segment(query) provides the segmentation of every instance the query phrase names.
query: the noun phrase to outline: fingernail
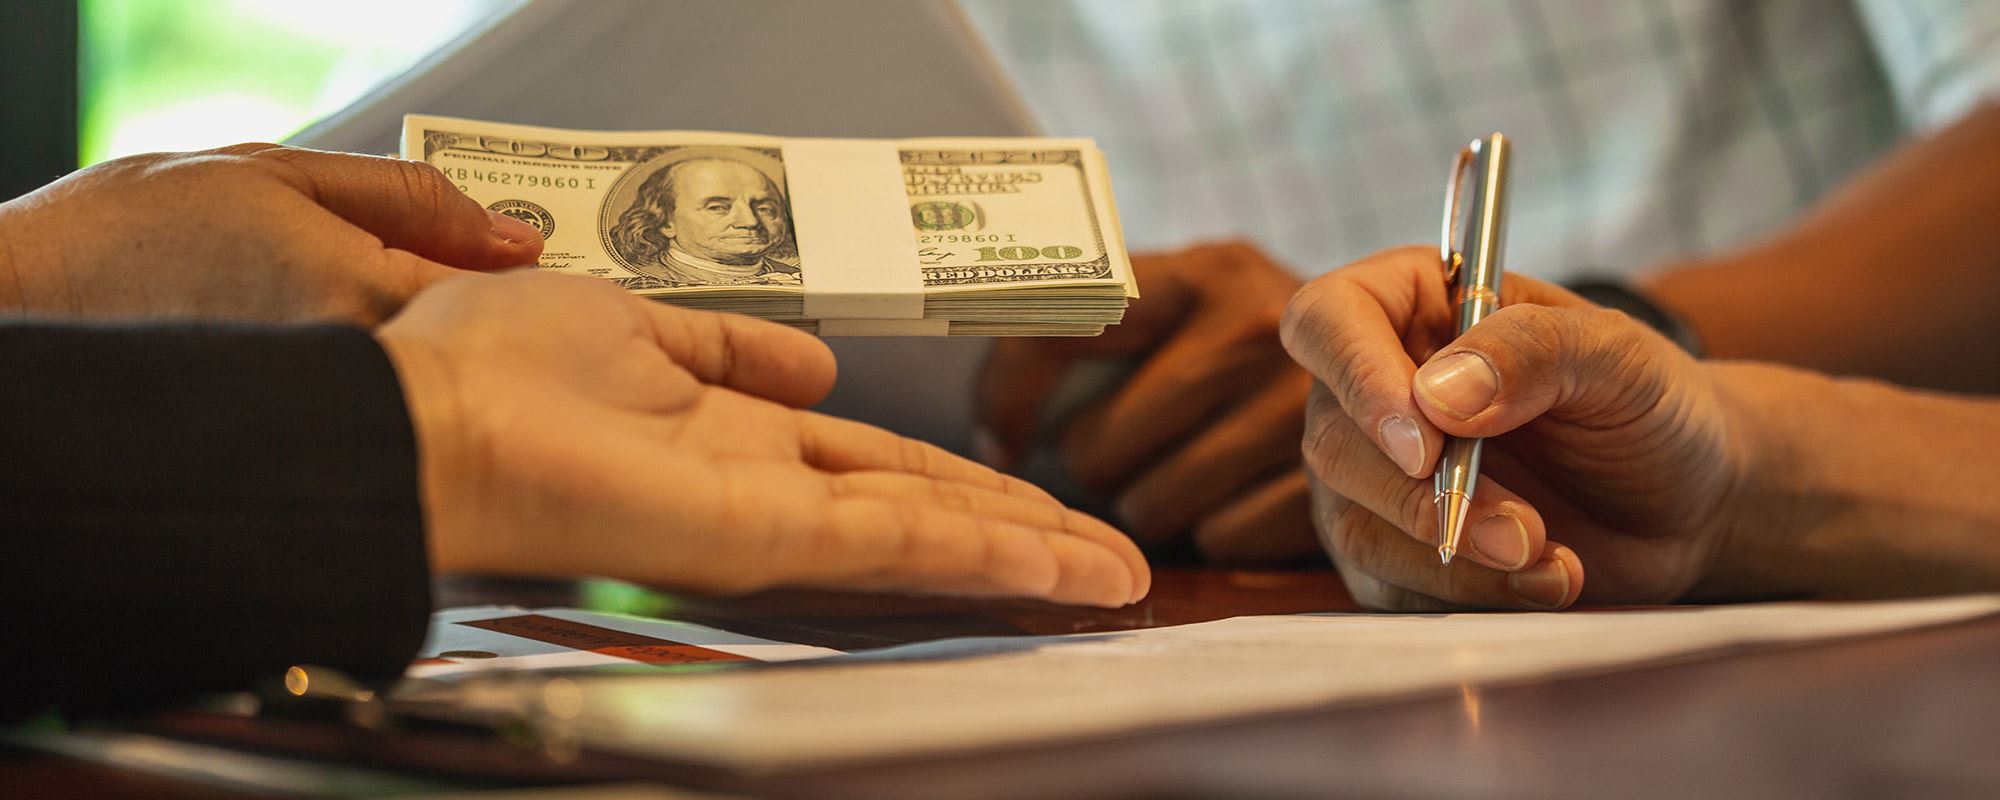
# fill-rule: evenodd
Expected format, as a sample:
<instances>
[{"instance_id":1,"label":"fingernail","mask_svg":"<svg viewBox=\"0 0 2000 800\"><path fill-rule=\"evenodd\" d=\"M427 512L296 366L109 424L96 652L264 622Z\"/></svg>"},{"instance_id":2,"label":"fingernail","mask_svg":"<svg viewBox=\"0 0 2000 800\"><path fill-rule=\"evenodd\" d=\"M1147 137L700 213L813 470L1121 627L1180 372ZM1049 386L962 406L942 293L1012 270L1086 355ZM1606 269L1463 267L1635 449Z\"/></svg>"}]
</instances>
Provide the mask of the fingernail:
<instances>
[{"instance_id":1,"label":"fingernail","mask_svg":"<svg viewBox=\"0 0 2000 800\"><path fill-rule=\"evenodd\" d=\"M1006 471L1011 467L1004 448L995 434L989 430L981 428L974 431L971 444L974 457L979 462L997 470Z\"/></svg>"},{"instance_id":2,"label":"fingernail","mask_svg":"<svg viewBox=\"0 0 2000 800\"><path fill-rule=\"evenodd\" d=\"M1515 570L1525 566L1529 556L1529 544L1527 531L1518 518L1510 514L1496 514L1476 524L1469 533L1474 550L1492 563L1508 570Z\"/></svg>"},{"instance_id":3,"label":"fingernail","mask_svg":"<svg viewBox=\"0 0 2000 800\"><path fill-rule=\"evenodd\" d=\"M1454 416L1468 418L1487 408L1491 403L1497 391L1498 378L1490 364L1483 358L1472 353L1460 352L1427 364L1419 370L1416 377L1423 394Z\"/></svg>"},{"instance_id":4,"label":"fingernail","mask_svg":"<svg viewBox=\"0 0 2000 800\"><path fill-rule=\"evenodd\" d=\"M1545 563L1528 570L1510 573L1507 578L1508 585L1515 594L1532 605L1553 609L1561 606L1569 592L1569 573L1565 564L1558 559L1551 559Z\"/></svg>"},{"instance_id":5,"label":"fingernail","mask_svg":"<svg viewBox=\"0 0 2000 800\"><path fill-rule=\"evenodd\" d=\"M1386 453L1405 473L1414 477L1420 475L1425 463L1425 446L1422 432L1410 418L1402 415L1392 415L1381 422L1378 429L1378 436Z\"/></svg>"},{"instance_id":6,"label":"fingernail","mask_svg":"<svg viewBox=\"0 0 2000 800\"><path fill-rule=\"evenodd\" d=\"M511 244L524 244L542 240L541 231L527 222L509 215L489 210L488 214L491 220L491 234Z\"/></svg>"}]
</instances>

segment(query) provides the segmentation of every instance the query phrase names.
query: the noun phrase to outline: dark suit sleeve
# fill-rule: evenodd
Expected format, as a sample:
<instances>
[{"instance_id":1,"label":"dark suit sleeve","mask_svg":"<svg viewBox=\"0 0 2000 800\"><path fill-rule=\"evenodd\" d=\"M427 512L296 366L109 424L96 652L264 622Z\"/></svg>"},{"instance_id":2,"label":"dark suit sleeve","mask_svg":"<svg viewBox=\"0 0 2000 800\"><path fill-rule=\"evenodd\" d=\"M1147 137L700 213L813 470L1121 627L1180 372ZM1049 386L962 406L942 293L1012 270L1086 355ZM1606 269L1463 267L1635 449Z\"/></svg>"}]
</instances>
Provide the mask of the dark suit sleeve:
<instances>
[{"instance_id":1,"label":"dark suit sleeve","mask_svg":"<svg viewBox=\"0 0 2000 800\"><path fill-rule=\"evenodd\" d=\"M0 321L0 672L0 711L18 713L49 706L118 706L169 700L194 692L245 688L296 663L321 664L377 678L397 675L422 644L430 603L414 437L395 373L385 354L365 331L339 326L275 327L163 324L115 326Z\"/></svg>"}]
</instances>

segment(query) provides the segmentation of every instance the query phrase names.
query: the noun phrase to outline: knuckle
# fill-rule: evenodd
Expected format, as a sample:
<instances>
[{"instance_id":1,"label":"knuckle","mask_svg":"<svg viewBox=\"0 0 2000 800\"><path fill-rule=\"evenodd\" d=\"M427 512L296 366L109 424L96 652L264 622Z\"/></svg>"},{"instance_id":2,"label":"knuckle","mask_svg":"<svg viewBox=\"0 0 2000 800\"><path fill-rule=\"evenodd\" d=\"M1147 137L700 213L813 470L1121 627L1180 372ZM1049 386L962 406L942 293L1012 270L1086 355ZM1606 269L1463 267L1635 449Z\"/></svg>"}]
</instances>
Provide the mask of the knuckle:
<instances>
[{"instance_id":1,"label":"knuckle","mask_svg":"<svg viewBox=\"0 0 2000 800\"><path fill-rule=\"evenodd\" d=\"M1322 543L1353 591L1361 581L1369 585L1363 592L1372 592L1371 598L1363 598L1358 591L1354 600L1371 608L1414 608L1421 596L1377 578L1391 568L1398 537L1388 522L1361 504L1329 492L1314 492L1314 513Z\"/></svg>"},{"instance_id":2,"label":"knuckle","mask_svg":"<svg viewBox=\"0 0 2000 800\"><path fill-rule=\"evenodd\" d=\"M455 190L439 169L427 163L394 160L394 173L408 204L406 211L409 219L419 222L424 229L441 230L449 208L448 201Z\"/></svg>"},{"instance_id":3,"label":"knuckle","mask_svg":"<svg viewBox=\"0 0 2000 800\"><path fill-rule=\"evenodd\" d=\"M1322 390L1308 394L1300 444L1300 453L1305 466L1315 475L1323 479L1335 477L1347 449L1352 446L1349 440L1355 429L1350 418Z\"/></svg>"},{"instance_id":4,"label":"knuckle","mask_svg":"<svg viewBox=\"0 0 2000 800\"><path fill-rule=\"evenodd\" d=\"M1293 295L1280 313L1279 326L1280 339L1288 351L1296 353L1299 345L1305 341L1319 339L1317 335L1324 325L1321 309L1324 304L1328 281L1335 279L1330 275L1320 277L1308 282Z\"/></svg>"},{"instance_id":5,"label":"knuckle","mask_svg":"<svg viewBox=\"0 0 2000 800\"><path fill-rule=\"evenodd\" d=\"M302 179L317 178L308 157L322 154L318 152L269 144L255 143L237 145L213 151L219 155L225 155L240 158L243 162L278 171L286 175Z\"/></svg>"},{"instance_id":6,"label":"knuckle","mask_svg":"<svg viewBox=\"0 0 2000 800\"><path fill-rule=\"evenodd\" d=\"M1003 535L1001 521L988 517L975 517L973 523L975 533L966 544L972 551L961 556L962 564L954 571L967 572L978 575L993 575L997 573L998 553L996 543ZM1051 571L1048 582L1040 587L1044 592L1052 592L1060 578L1059 574Z\"/></svg>"},{"instance_id":7,"label":"knuckle","mask_svg":"<svg viewBox=\"0 0 2000 800\"><path fill-rule=\"evenodd\" d=\"M839 501L864 496L864 491L856 483L854 473L836 473L826 477L824 484L826 498L830 501Z\"/></svg>"},{"instance_id":8,"label":"knuckle","mask_svg":"<svg viewBox=\"0 0 2000 800\"><path fill-rule=\"evenodd\" d=\"M455 193L455 188L438 168L426 162L399 160L391 160L399 178L412 199L417 201L430 203L435 206L442 198L447 196L447 190Z\"/></svg>"},{"instance_id":9,"label":"knuckle","mask_svg":"<svg viewBox=\"0 0 2000 800\"><path fill-rule=\"evenodd\" d=\"M299 151L278 144L266 142L245 142L212 149L203 152L207 154L226 156L260 156L272 158L285 158L290 153L295 153Z\"/></svg>"},{"instance_id":10,"label":"knuckle","mask_svg":"<svg viewBox=\"0 0 2000 800\"><path fill-rule=\"evenodd\" d=\"M196 156L161 154L139 154L112 159L78 171L70 180L102 181L107 182L144 181L157 187L164 183L207 183L218 163L217 159Z\"/></svg>"},{"instance_id":11,"label":"knuckle","mask_svg":"<svg viewBox=\"0 0 2000 800\"><path fill-rule=\"evenodd\" d=\"M971 514L977 514L978 504L971 490L964 485L952 482L938 481L933 484L933 496L936 503L946 510Z\"/></svg>"},{"instance_id":12,"label":"knuckle","mask_svg":"<svg viewBox=\"0 0 2000 800\"><path fill-rule=\"evenodd\" d=\"M1381 404L1374 399L1374 393L1388 387L1387 392L1407 392L1409 387L1401 375L1388 372L1386 364L1381 360L1360 357L1361 343L1351 341L1342 343L1335 353L1336 362L1344 365L1344 372L1331 378L1336 382L1329 386L1337 392L1336 398L1347 413L1358 418L1379 416L1374 410Z\"/></svg>"},{"instance_id":13,"label":"knuckle","mask_svg":"<svg viewBox=\"0 0 2000 800\"><path fill-rule=\"evenodd\" d=\"M1583 331L1602 332L1623 332L1635 323L1629 315L1620 310L1601 307L1560 309L1564 317L1571 321L1572 326Z\"/></svg>"},{"instance_id":14,"label":"knuckle","mask_svg":"<svg viewBox=\"0 0 2000 800\"><path fill-rule=\"evenodd\" d=\"M913 439L900 438L896 441L899 448L899 464L903 472L922 475L930 473L933 465L933 456L926 444Z\"/></svg>"},{"instance_id":15,"label":"knuckle","mask_svg":"<svg viewBox=\"0 0 2000 800\"><path fill-rule=\"evenodd\" d=\"M1628 415L1636 417L1655 405L1664 392L1661 355L1679 353L1678 348L1621 311L1606 309L1578 310L1579 324L1588 326L1587 338L1574 356L1575 368L1567 371L1570 379L1563 388L1570 397L1598 397L1602 407L1625 409Z\"/></svg>"},{"instance_id":16,"label":"knuckle","mask_svg":"<svg viewBox=\"0 0 2000 800\"><path fill-rule=\"evenodd\" d=\"M1303 363L1307 360L1304 356L1325 348L1327 341L1339 342L1338 321L1342 316L1335 311L1349 287L1347 279L1336 272L1317 278L1298 290L1278 313L1277 329L1280 341L1286 350ZM1334 367L1342 363L1338 357L1327 359L1323 366Z\"/></svg>"},{"instance_id":17,"label":"knuckle","mask_svg":"<svg viewBox=\"0 0 2000 800\"><path fill-rule=\"evenodd\" d=\"M715 382L725 385L735 385L742 370L741 361L744 348L740 330L728 323L727 319L718 314L695 318L708 326L708 340L715 343L710 374L716 376ZM604 288L610 288L612 284L604 283ZM635 326L642 323L638 320L634 320Z\"/></svg>"},{"instance_id":18,"label":"knuckle","mask_svg":"<svg viewBox=\"0 0 2000 800\"><path fill-rule=\"evenodd\" d=\"M1493 360L1503 375L1539 382L1558 376L1571 376L1579 370L1601 369L1610 361L1622 359L1643 348L1642 331L1630 317L1617 310L1601 308L1559 308L1536 305L1521 305L1505 308L1493 316L1502 348L1481 349L1481 354Z\"/></svg>"},{"instance_id":19,"label":"knuckle","mask_svg":"<svg viewBox=\"0 0 2000 800\"><path fill-rule=\"evenodd\" d=\"M1501 309L1493 315L1493 319L1503 321L1501 328L1518 339L1539 342L1551 342L1563 338L1570 327L1561 310L1546 306L1531 304L1520 304Z\"/></svg>"},{"instance_id":20,"label":"knuckle","mask_svg":"<svg viewBox=\"0 0 2000 800\"><path fill-rule=\"evenodd\" d=\"M276 177L290 186L311 195L316 195L320 185L331 177L314 169L307 155L322 155L314 151L260 143L236 145L213 152L224 158L212 159L211 163L226 164L263 171Z\"/></svg>"},{"instance_id":21,"label":"knuckle","mask_svg":"<svg viewBox=\"0 0 2000 800\"><path fill-rule=\"evenodd\" d=\"M413 180L427 186L442 188L450 186L450 182L441 169L428 162L400 159L388 159L391 163L396 164L410 173Z\"/></svg>"},{"instance_id":22,"label":"knuckle","mask_svg":"<svg viewBox=\"0 0 2000 800\"><path fill-rule=\"evenodd\" d=\"M881 559L883 564L915 564L920 554L918 551L922 533L930 520L926 509L916 504L908 503L887 503L888 515L893 522L887 528L888 547L883 548L888 557Z\"/></svg>"},{"instance_id":23,"label":"knuckle","mask_svg":"<svg viewBox=\"0 0 2000 800\"><path fill-rule=\"evenodd\" d=\"M1433 489L1423 482L1408 478L1399 471L1385 474L1384 479L1387 485L1381 487L1382 497L1393 498L1393 507L1399 510L1399 519L1395 524L1405 533L1427 543L1437 541L1436 518L1433 512L1435 499Z\"/></svg>"},{"instance_id":24,"label":"knuckle","mask_svg":"<svg viewBox=\"0 0 2000 800\"><path fill-rule=\"evenodd\" d=\"M1335 562L1366 570L1371 566L1378 564L1382 543L1372 530L1373 514L1360 504L1342 497L1337 501L1329 503L1329 512L1326 516L1327 529L1323 531L1330 555Z\"/></svg>"},{"instance_id":25,"label":"knuckle","mask_svg":"<svg viewBox=\"0 0 2000 800\"><path fill-rule=\"evenodd\" d=\"M126 157L107 164L107 168L139 173L151 178L165 176L184 177L199 176L203 179L213 179L217 174L225 172L241 172L247 162L237 157L224 154L200 153L196 154L145 154Z\"/></svg>"},{"instance_id":26,"label":"knuckle","mask_svg":"<svg viewBox=\"0 0 2000 800\"><path fill-rule=\"evenodd\" d=\"M1570 338L1568 324L1556 309L1535 305L1518 305L1501 309L1486 321L1492 323L1489 343L1476 348L1477 354L1488 359L1504 381L1512 377L1522 377L1522 373L1540 373L1551 369L1561 356L1566 343Z\"/></svg>"},{"instance_id":27,"label":"knuckle","mask_svg":"<svg viewBox=\"0 0 2000 800\"><path fill-rule=\"evenodd\" d=\"M1569 333L1572 341L1588 344L1581 348L1583 356L1619 358L1643 348L1647 330L1623 311L1605 308L1567 309L1565 315L1569 322Z\"/></svg>"},{"instance_id":28,"label":"knuckle","mask_svg":"<svg viewBox=\"0 0 2000 800\"><path fill-rule=\"evenodd\" d=\"M1594 344L1617 335L1627 318L1622 312L1598 308L1583 309L1536 306L1541 324L1545 326L1545 336L1556 341L1565 353L1577 353L1595 350Z\"/></svg>"},{"instance_id":29,"label":"knuckle","mask_svg":"<svg viewBox=\"0 0 2000 800\"><path fill-rule=\"evenodd\" d=\"M93 173L122 171L187 161L187 157L153 153L124 156L99 163L80 171Z\"/></svg>"}]
</instances>

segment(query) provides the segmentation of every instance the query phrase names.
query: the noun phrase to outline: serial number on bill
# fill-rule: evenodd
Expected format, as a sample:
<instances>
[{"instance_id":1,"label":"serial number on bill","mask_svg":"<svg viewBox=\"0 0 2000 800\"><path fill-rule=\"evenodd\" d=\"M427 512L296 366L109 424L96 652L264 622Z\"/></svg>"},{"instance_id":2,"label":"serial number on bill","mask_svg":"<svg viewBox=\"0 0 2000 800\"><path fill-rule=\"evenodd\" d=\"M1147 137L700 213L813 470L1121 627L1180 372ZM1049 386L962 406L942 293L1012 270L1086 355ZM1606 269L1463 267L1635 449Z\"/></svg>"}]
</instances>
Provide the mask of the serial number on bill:
<instances>
[{"instance_id":1,"label":"serial number on bill","mask_svg":"<svg viewBox=\"0 0 2000 800\"><path fill-rule=\"evenodd\" d=\"M461 182L470 181L499 186L519 186L533 188L579 189L595 190L595 177L535 175L530 173L502 172L473 168L448 166L439 168L449 179Z\"/></svg>"},{"instance_id":2,"label":"serial number on bill","mask_svg":"<svg viewBox=\"0 0 2000 800\"><path fill-rule=\"evenodd\" d=\"M1016 234L918 234L919 244L985 243L1017 242Z\"/></svg>"}]
</instances>

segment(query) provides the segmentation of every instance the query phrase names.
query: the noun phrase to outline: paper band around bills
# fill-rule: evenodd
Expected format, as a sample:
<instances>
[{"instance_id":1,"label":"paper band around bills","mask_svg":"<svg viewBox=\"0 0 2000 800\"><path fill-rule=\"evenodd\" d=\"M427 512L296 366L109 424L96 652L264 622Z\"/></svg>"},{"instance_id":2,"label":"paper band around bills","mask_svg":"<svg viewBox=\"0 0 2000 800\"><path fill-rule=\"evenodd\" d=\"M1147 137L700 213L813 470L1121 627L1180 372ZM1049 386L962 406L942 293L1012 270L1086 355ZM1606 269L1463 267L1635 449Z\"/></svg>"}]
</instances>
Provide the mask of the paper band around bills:
<instances>
[{"instance_id":1,"label":"paper band around bills","mask_svg":"<svg viewBox=\"0 0 2000 800\"><path fill-rule=\"evenodd\" d=\"M914 250L899 149L894 142L847 139L789 140L782 146L793 217L803 273L805 317L815 319L917 320L924 316L924 278Z\"/></svg>"}]
</instances>

